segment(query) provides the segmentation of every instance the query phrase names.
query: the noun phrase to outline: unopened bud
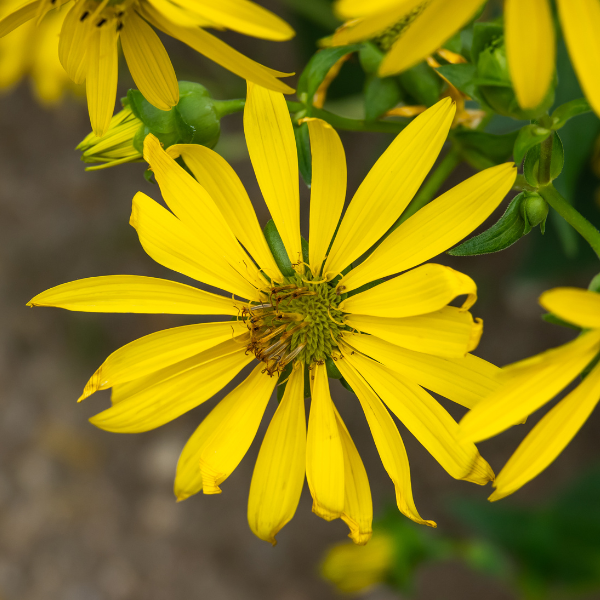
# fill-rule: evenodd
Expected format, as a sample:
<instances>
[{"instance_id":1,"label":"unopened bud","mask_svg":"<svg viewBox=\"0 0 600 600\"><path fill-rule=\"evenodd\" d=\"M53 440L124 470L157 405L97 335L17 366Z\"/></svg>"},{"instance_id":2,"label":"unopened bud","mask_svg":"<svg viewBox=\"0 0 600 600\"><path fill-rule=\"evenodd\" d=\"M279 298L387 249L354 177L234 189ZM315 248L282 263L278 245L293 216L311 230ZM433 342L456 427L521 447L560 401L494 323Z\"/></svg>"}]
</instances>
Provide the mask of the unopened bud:
<instances>
[{"instance_id":1,"label":"unopened bud","mask_svg":"<svg viewBox=\"0 0 600 600\"><path fill-rule=\"evenodd\" d=\"M102 165L88 168L88 170L108 167L127 162L138 162L143 160L143 146L146 136L150 133L156 136L165 149L174 144L198 144L213 148L218 141L220 134L220 120L223 116L242 110L245 100L216 101L212 99L207 89L200 84L191 82L179 82L180 98L178 104L168 111L163 111L150 104L138 90L130 90L123 101L124 109L112 119L108 132L101 139L91 134L76 148L83 151L82 160L86 162L104 163Z\"/></svg>"},{"instance_id":2,"label":"unopened bud","mask_svg":"<svg viewBox=\"0 0 600 600\"><path fill-rule=\"evenodd\" d=\"M548 216L549 208L547 203L542 196L534 192L525 192L520 207L520 212L522 217L525 222L525 227L531 229L539 224L543 234L545 226L545 222Z\"/></svg>"}]
</instances>

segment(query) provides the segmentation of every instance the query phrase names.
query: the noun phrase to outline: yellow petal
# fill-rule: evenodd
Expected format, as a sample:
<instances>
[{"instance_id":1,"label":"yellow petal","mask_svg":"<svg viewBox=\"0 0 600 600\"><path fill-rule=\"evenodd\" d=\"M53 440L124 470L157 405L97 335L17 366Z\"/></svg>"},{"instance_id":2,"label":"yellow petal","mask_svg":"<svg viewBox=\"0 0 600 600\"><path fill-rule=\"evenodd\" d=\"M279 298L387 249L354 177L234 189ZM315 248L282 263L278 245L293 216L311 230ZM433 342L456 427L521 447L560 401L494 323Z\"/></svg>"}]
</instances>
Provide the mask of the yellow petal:
<instances>
[{"instance_id":1,"label":"yellow petal","mask_svg":"<svg viewBox=\"0 0 600 600\"><path fill-rule=\"evenodd\" d=\"M149 0L141 5L141 11L150 4L149 10L152 10L152 14L159 16L162 21L166 21L178 25L189 28L193 28L198 26L203 27L217 27L206 18L203 18L195 13L192 13L171 2L171 0Z\"/></svg>"},{"instance_id":2,"label":"yellow petal","mask_svg":"<svg viewBox=\"0 0 600 600\"><path fill-rule=\"evenodd\" d=\"M272 90L288 94L294 92L293 88L282 82L277 77L286 77L292 74L277 71L267 68L238 52L214 36L200 28L183 27L173 22L168 20L149 3L145 3L140 9L141 13L152 25L186 44L198 52L239 76L247 80Z\"/></svg>"},{"instance_id":3,"label":"yellow petal","mask_svg":"<svg viewBox=\"0 0 600 600\"><path fill-rule=\"evenodd\" d=\"M313 275L320 275L322 265L341 215L345 200L347 181L347 170L344 149L337 133L328 123L318 119L310 119L308 123L312 160L312 177L310 207L310 226L309 263Z\"/></svg>"},{"instance_id":4,"label":"yellow petal","mask_svg":"<svg viewBox=\"0 0 600 600\"><path fill-rule=\"evenodd\" d=\"M209 243L203 243L194 232L175 216L143 193L139 192L134 198L130 223L137 231L144 250L157 262L168 268L208 284L245 298L253 300L258 298L256 287L252 285L229 265L223 257L219 255Z\"/></svg>"},{"instance_id":5,"label":"yellow petal","mask_svg":"<svg viewBox=\"0 0 600 600\"><path fill-rule=\"evenodd\" d=\"M0 39L31 19L35 18L44 0L36 0L22 6L15 11L11 12L6 16L0 20Z\"/></svg>"},{"instance_id":6,"label":"yellow petal","mask_svg":"<svg viewBox=\"0 0 600 600\"><path fill-rule=\"evenodd\" d=\"M437 158L445 140L455 114L455 104L449 99L444 99L417 117L399 134L372 168L360 186L347 209L324 266L324 272L334 276L369 249L395 222L414 195Z\"/></svg>"},{"instance_id":7,"label":"yellow petal","mask_svg":"<svg viewBox=\"0 0 600 600\"><path fill-rule=\"evenodd\" d=\"M379 69L379 75L386 76L396 74L413 66L433 53L458 31L471 19L482 4L483 0L461 0L457 2L451 2L447 0L432 0L419 15L401 35L384 58Z\"/></svg>"},{"instance_id":8,"label":"yellow petal","mask_svg":"<svg viewBox=\"0 0 600 600\"><path fill-rule=\"evenodd\" d=\"M410 519L418 523L436 527L433 521L422 520L413 501L409 464L405 448L397 428L388 412L381 401L357 371L343 358L339 358L336 363L343 376L350 385L358 397L366 417L383 465L394 484L396 491L396 499L399 510Z\"/></svg>"},{"instance_id":9,"label":"yellow petal","mask_svg":"<svg viewBox=\"0 0 600 600\"><path fill-rule=\"evenodd\" d=\"M548 0L506 0L504 7L505 13L505 36L507 57L512 81L519 104L523 109L532 109L538 106L545 98L553 77L555 65L555 37L552 13Z\"/></svg>"},{"instance_id":10,"label":"yellow petal","mask_svg":"<svg viewBox=\"0 0 600 600\"><path fill-rule=\"evenodd\" d=\"M350 297L342 302L339 307L343 312L386 317L405 317L423 314L440 310L459 295L468 295L462 306L463 311L469 309L477 299L477 290L475 282L469 277L451 268L436 264L428 263L368 290Z\"/></svg>"},{"instance_id":11,"label":"yellow petal","mask_svg":"<svg viewBox=\"0 0 600 600\"><path fill-rule=\"evenodd\" d=\"M313 365L310 373L312 395L308 428L306 456L306 472L308 484L313 498L313 512L319 516L329 521L340 517L344 509L345 488L344 475L344 456L342 443L333 405L331 398L325 365Z\"/></svg>"},{"instance_id":12,"label":"yellow petal","mask_svg":"<svg viewBox=\"0 0 600 600\"><path fill-rule=\"evenodd\" d=\"M250 527L256 536L275 545L276 541L275 536L294 516L300 497L304 481L306 458L306 422L304 404L304 366L300 362L300 368L293 370L290 376L282 399L271 421L259 452L251 482L248 509L248 520Z\"/></svg>"},{"instance_id":13,"label":"yellow petal","mask_svg":"<svg viewBox=\"0 0 600 600\"><path fill-rule=\"evenodd\" d=\"M344 507L341 518L348 526L350 530L349 536L355 544L364 545L370 540L372 533L373 508L371 494L367 474L359 454L345 425L334 405L335 414L343 450L344 460L344 482L345 488Z\"/></svg>"},{"instance_id":14,"label":"yellow petal","mask_svg":"<svg viewBox=\"0 0 600 600\"><path fill-rule=\"evenodd\" d=\"M395 2L393 6L382 7L382 10L375 12L370 12L361 18L347 22L333 34L333 45L345 45L373 38L393 27L415 8L422 4L422 0L406 0L403 2Z\"/></svg>"},{"instance_id":15,"label":"yellow petal","mask_svg":"<svg viewBox=\"0 0 600 600\"><path fill-rule=\"evenodd\" d=\"M263 196L292 263L296 263L302 259L300 223L298 162L296 144L290 116L284 97L280 94L248 82L247 99L244 112L244 130L251 161Z\"/></svg>"},{"instance_id":16,"label":"yellow petal","mask_svg":"<svg viewBox=\"0 0 600 600\"><path fill-rule=\"evenodd\" d=\"M600 294L585 289L561 287L546 291L540 297L539 301L542 306L550 312L567 321L583 328L600 328Z\"/></svg>"},{"instance_id":17,"label":"yellow petal","mask_svg":"<svg viewBox=\"0 0 600 600\"><path fill-rule=\"evenodd\" d=\"M269 40L282 41L292 38L295 34L294 30L282 19L271 12L252 2L245 0L175 0L184 10L195 13L219 25L246 35Z\"/></svg>"},{"instance_id":18,"label":"yellow petal","mask_svg":"<svg viewBox=\"0 0 600 600\"><path fill-rule=\"evenodd\" d=\"M194 324L160 331L140 338L122 347L111 354L92 376L86 385L80 400L88 397L96 391L109 388L142 377L191 357L210 348L247 332L246 325L242 322L225 322Z\"/></svg>"},{"instance_id":19,"label":"yellow petal","mask_svg":"<svg viewBox=\"0 0 600 600\"><path fill-rule=\"evenodd\" d=\"M481 456L473 443L458 440L458 424L434 398L419 386L382 365L359 354L345 352L345 360L355 368L394 414L452 477L483 485L494 479L494 473L488 464Z\"/></svg>"},{"instance_id":20,"label":"yellow petal","mask_svg":"<svg viewBox=\"0 0 600 600\"><path fill-rule=\"evenodd\" d=\"M232 380L242 368L252 361L254 357L245 355L245 347L234 339L222 343L199 354L143 378L128 388L129 394L121 397L108 409L91 418L90 422L103 430L122 433L137 433L154 429L167 423L205 402Z\"/></svg>"},{"instance_id":21,"label":"yellow petal","mask_svg":"<svg viewBox=\"0 0 600 600\"><path fill-rule=\"evenodd\" d=\"M600 62L600 40L597 33L600 28L600 6L596 0L558 0L557 4L562 28L564 34L570 57L585 95L596 113L600 115L600 82L597 75Z\"/></svg>"},{"instance_id":22,"label":"yellow petal","mask_svg":"<svg viewBox=\"0 0 600 600\"><path fill-rule=\"evenodd\" d=\"M176 75L168 55L162 43L150 26L133 11L129 11L120 34L123 51L131 74L137 87L151 104L164 111L168 111L179 102L179 89Z\"/></svg>"},{"instance_id":23,"label":"yellow petal","mask_svg":"<svg viewBox=\"0 0 600 600\"><path fill-rule=\"evenodd\" d=\"M438 311L413 317L389 318L365 315L346 315L344 321L350 327L362 332L369 333L396 345L416 351L443 357L463 357L476 346L481 335L482 327L482 320L473 321L472 315L454 307L446 307Z\"/></svg>"},{"instance_id":24,"label":"yellow petal","mask_svg":"<svg viewBox=\"0 0 600 600\"><path fill-rule=\"evenodd\" d=\"M563 399L539 421L517 449L500 473L494 485L497 490L488 498L493 501L510 495L539 474L554 461L570 442L589 417L600 399L600 368L596 366L578 387Z\"/></svg>"},{"instance_id":25,"label":"yellow petal","mask_svg":"<svg viewBox=\"0 0 600 600\"><path fill-rule=\"evenodd\" d=\"M261 287L263 283L256 266L240 245L227 223L225 218L206 190L169 155L165 152L157 138L151 134L144 139L144 158L149 164L160 187L164 200L176 216L187 225L209 253L219 262L224 260L244 278L256 287Z\"/></svg>"},{"instance_id":26,"label":"yellow petal","mask_svg":"<svg viewBox=\"0 0 600 600\"><path fill-rule=\"evenodd\" d=\"M181 156L198 181L215 202L234 234L269 277L277 281L282 281L283 277L280 272L269 249L261 229L252 204L244 187L236 173L223 157L206 147L195 144L185 144L168 147L167 153L174 158Z\"/></svg>"},{"instance_id":27,"label":"yellow petal","mask_svg":"<svg viewBox=\"0 0 600 600\"><path fill-rule=\"evenodd\" d=\"M427 205L403 223L362 263L339 281L339 286L345 286L345 291L350 291L376 279L406 270L422 263L443 252L460 241L482 223L495 209L511 189L516 177L517 172L513 163L506 163L483 171L462 182Z\"/></svg>"},{"instance_id":28,"label":"yellow petal","mask_svg":"<svg viewBox=\"0 0 600 600\"><path fill-rule=\"evenodd\" d=\"M63 67L71 79L77 84L81 84L85 81L87 68L87 56L88 38L90 34L90 28L93 24L90 19L80 20L87 10L87 3L76 3L71 8L65 17L59 38L58 52L60 61Z\"/></svg>"},{"instance_id":29,"label":"yellow petal","mask_svg":"<svg viewBox=\"0 0 600 600\"><path fill-rule=\"evenodd\" d=\"M245 380L216 405L190 438L179 459L175 484L175 493L178 499L182 500L201 490L206 494L214 494L221 493L219 486L233 471L241 461L253 441L278 378L264 372L264 366L261 362Z\"/></svg>"},{"instance_id":30,"label":"yellow petal","mask_svg":"<svg viewBox=\"0 0 600 600\"><path fill-rule=\"evenodd\" d=\"M410 4L411 0L369 0L369 3L362 0L337 0L334 5L335 12L342 18L353 18L366 15L375 14L384 10L405 5Z\"/></svg>"},{"instance_id":31,"label":"yellow petal","mask_svg":"<svg viewBox=\"0 0 600 600\"><path fill-rule=\"evenodd\" d=\"M473 441L479 441L489 438L522 421L551 399L571 382L584 368L598 352L600 339L600 331L595 331L583 335L573 341L551 350L511 366L508 382L466 414L460 423L462 438Z\"/></svg>"},{"instance_id":32,"label":"yellow petal","mask_svg":"<svg viewBox=\"0 0 600 600\"><path fill-rule=\"evenodd\" d=\"M141 313L213 315L219 314L236 316L244 305L229 298L210 293L179 283L151 277L117 275L110 276L86 278L54 287L36 296L29 302L27 306L52 306L80 312Z\"/></svg>"},{"instance_id":33,"label":"yellow petal","mask_svg":"<svg viewBox=\"0 0 600 600\"><path fill-rule=\"evenodd\" d=\"M374 336L362 334L344 335L344 340L355 349L381 363L405 378L470 409L498 388L504 380L504 372L498 367L471 354L458 358L444 358L412 351L392 344Z\"/></svg>"},{"instance_id":34,"label":"yellow petal","mask_svg":"<svg viewBox=\"0 0 600 600\"><path fill-rule=\"evenodd\" d=\"M102 137L107 130L114 112L118 77L118 58L117 43L118 35L116 27L116 21L109 21L102 26L93 28L88 38L87 57L86 88L88 107L92 129L98 137Z\"/></svg>"}]
</instances>

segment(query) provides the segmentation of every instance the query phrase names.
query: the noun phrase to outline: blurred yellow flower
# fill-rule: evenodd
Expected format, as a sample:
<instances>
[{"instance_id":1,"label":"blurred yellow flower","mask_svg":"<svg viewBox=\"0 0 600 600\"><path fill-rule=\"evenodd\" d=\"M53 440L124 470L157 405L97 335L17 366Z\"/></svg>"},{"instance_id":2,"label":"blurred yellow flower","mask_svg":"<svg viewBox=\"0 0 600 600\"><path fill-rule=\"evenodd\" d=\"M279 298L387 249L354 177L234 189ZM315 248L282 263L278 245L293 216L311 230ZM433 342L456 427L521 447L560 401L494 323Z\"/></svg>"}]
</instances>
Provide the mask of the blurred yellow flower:
<instances>
[{"instance_id":1,"label":"blurred yellow flower","mask_svg":"<svg viewBox=\"0 0 600 600\"><path fill-rule=\"evenodd\" d=\"M583 329L583 333L571 342L506 367L507 382L467 414L460 423L462 438L472 441L480 441L491 437L522 421L549 401L572 382L595 358L600 351L600 294L578 288L556 288L541 294L540 304L554 315ZM494 483L496 490L489 498L493 501L510 495L536 476L552 463L574 437L591 413L600 399L600 366L594 366L580 384L545 415L526 437L499 474Z\"/></svg>"},{"instance_id":2,"label":"blurred yellow flower","mask_svg":"<svg viewBox=\"0 0 600 600\"><path fill-rule=\"evenodd\" d=\"M251 36L278 41L287 40L294 35L293 29L277 16L247 0L115 0L33 0L7 15L0 22L0 38L22 25L31 21L37 22L49 12L73 1L72 5L64 18L58 50L60 61L71 80L80 84L85 81L92 130L100 138L107 130L114 111L118 74L118 41L120 40L127 63L136 85L148 101L161 110L168 110L178 103L179 95L177 78L166 50L152 26L178 39L241 77L280 92L291 93L292 89L277 78L289 75L265 67L244 56L204 30L204 27L227 28Z\"/></svg>"},{"instance_id":3,"label":"blurred yellow flower","mask_svg":"<svg viewBox=\"0 0 600 600\"><path fill-rule=\"evenodd\" d=\"M249 83L244 118L246 139L254 171L280 237L279 244L289 258L275 260L242 183L223 157L201 145L175 145L163 150L155 136L146 136L144 152L171 212L140 192L134 199L131 221L146 252L162 265L232 294L226 297L167 280L133 276L96 277L61 285L34 297L30 306L56 306L77 311L155 313L238 316L238 320L186 326L162 331L133 342L113 353L89 380L81 399L100 389L112 388L112 407L92 418L92 423L104 430L133 433L157 428L210 399L251 362L254 371L212 410L186 444L176 469L175 492L180 501L200 491L214 495L243 458L255 436L280 372L292 365L284 396L266 433L254 471L248 507L249 525L257 536L275 544L275 535L292 518L298 503L305 473L313 499L313 512L327 520L343 518L355 543L365 544L371 534L372 508L370 490L364 466L330 394L327 371L336 365L357 394L384 465L394 482L399 510L418 523L435 524L420 517L413 500L407 454L389 409L400 419L451 476L484 485L494 475L473 444L457 442L458 424L423 387L470 408L499 385L500 369L468 353L476 347L483 327L467 310L476 300L476 286L469 277L442 265L422 263L451 247L486 219L512 187L517 171L512 163L490 168L457 185L399 226L356 269L346 269L380 240L403 212L439 155L454 117L455 105L447 98L420 115L400 133L370 171L342 216L346 192L346 158L338 134L325 121L308 120L312 154L312 175L309 248L303 251L300 226L298 157L290 115L283 95ZM312 398L307 434L304 407L306 372ZM374 287L364 285L409 269L403 274ZM461 308L447 305L460 295L467 296ZM195 179L174 160L181 158Z\"/></svg>"},{"instance_id":4,"label":"blurred yellow flower","mask_svg":"<svg viewBox=\"0 0 600 600\"><path fill-rule=\"evenodd\" d=\"M385 581L394 565L394 541L391 535L381 532L374 534L369 544L365 546L358 546L345 543L341 543L334 546L328 551L320 567L321 575L335 585L340 592L347 593L355 593L360 592Z\"/></svg>"},{"instance_id":5,"label":"blurred yellow flower","mask_svg":"<svg viewBox=\"0 0 600 600\"><path fill-rule=\"evenodd\" d=\"M337 0L336 9L341 18L349 20L334 35L334 44L342 45L380 36L391 30L390 48L380 67L380 76L388 76L401 72L413 66L433 53L473 18L483 4L483 0L369 0ZM544 100L553 79L555 67L555 33L551 7L549 0L504 0L506 49L511 77L519 103L523 109L534 109ZM600 80L598 73L600 62L600 44L597 39L600 28L600 3L596 0L556 0L561 24L571 59L585 94L596 113L600 115Z\"/></svg>"},{"instance_id":6,"label":"blurred yellow flower","mask_svg":"<svg viewBox=\"0 0 600 600\"><path fill-rule=\"evenodd\" d=\"M79 91L79 87L71 81L60 64L57 51L60 31L64 18L64 13L52 12L43 19L38 27L32 22L25 24L21 28L0 40L0 90L10 90L26 76L30 77L35 96L42 104L53 105L59 102L68 90ZM0 9L0 19L20 5L20 0L5 0Z\"/></svg>"}]
</instances>

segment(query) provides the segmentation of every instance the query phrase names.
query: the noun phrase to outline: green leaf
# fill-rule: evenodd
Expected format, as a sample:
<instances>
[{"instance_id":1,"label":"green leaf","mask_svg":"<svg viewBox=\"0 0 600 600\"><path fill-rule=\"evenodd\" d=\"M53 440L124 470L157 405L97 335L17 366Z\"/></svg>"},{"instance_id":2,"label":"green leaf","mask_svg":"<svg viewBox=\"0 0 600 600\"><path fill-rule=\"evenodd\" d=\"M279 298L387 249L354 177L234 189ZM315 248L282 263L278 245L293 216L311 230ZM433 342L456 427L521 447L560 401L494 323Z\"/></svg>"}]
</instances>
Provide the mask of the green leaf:
<instances>
[{"instance_id":1,"label":"green leaf","mask_svg":"<svg viewBox=\"0 0 600 600\"><path fill-rule=\"evenodd\" d=\"M434 70L425 63L422 62L400 74L398 78L402 87L412 98L416 104L423 105L429 107L434 105L439 99L443 84L442 80L437 75Z\"/></svg>"},{"instance_id":2,"label":"green leaf","mask_svg":"<svg viewBox=\"0 0 600 600\"><path fill-rule=\"evenodd\" d=\"M360 64L365 73L369 74L376 73L383 58L384 54L376 45L370 42L364 42L361 47L358 55Z\"/></svg>"},{"instance_id":3,"label":"green leaf","mask_svg":"<svg viewBox=\"0 0 600 600\"><path fill-rule=\"evenodd\" d=\"M525 225L524 221L520 213L520 205L525 194L521 193L512 200L504 214L497 223L483 233L472 238L447 252L453 256L471 256L491 253L500 251L506 249L517 241L524 235Z\"/></svg>"},{"instance_id":4,"label":"green leaf","mask_svg":"<svg viewBox=\"0 0 600 600\"><path fill-rule=\"evenodd\" d=\"M347 382L343 377L339 380L343 387L344 387L349 391L353 393L354 393L354 391L348 382Z\"/></svg>"},{"instance_id":5,"label":"green leaf","mask_svg":"<svg viewBox=\"0 0 600 600\"><path fill-rule=\"evenodd\" d=\"M513 152L515 163L520 164L529 150L542 142L551 134L551 131L536 124L531 124L521 128L514 145L514 152Z\"/></svg>"},{"instance_id":6,"label":"green leaf","mask_svg":"<svg viewBox=\"0 0 600 600\"><path fill-rule=\"evenodd\" d=\"M546 322L550 324L556 325L579 331L581 331L581 328L560 318L555 315L551 313L546 313L542 315L542 319Z\"/></svg>"},{"instance_id":7,"label":"green leaf","mask_svg":"<svg viewBox=\"0 0 600 600\"><path fill-rule=\"evenodd\" d=\"M502 38L503 36L503 26L499 23L484 22L482 23L475 23L473 30L473 40L471 50L471 58L473 64L477 64L479 58L479 54L488 46L493 42Z\"/></svg>"},{"instance_id":8,"label":"green leaf","mask_svg":"<svg viewBox=\"0 0 600 600\"><path fill-rule=\"evenodd\" d=\"M350 297L368 290L373 288L383 283L384 279L378 279L367 283L347 293L347 297Z\"/></svg>"},{"instance_id":9,"label":"green leaf","mask_svg":"<svg viewBox=\"0 0 600 600\"><path fill-rule=\"evenodd\" d=\"M294 132L295 136L298 155L298 163L301 176L308 187L311 187L312 173L312 159L310 145L310 139L308 127L308 123L304 122L299 126L294 128Z\"/></svg>"},{"instance_id":10,"label":"green leaf","mask_svg":"<svg viewBox=\"0 0 600 600\"><path fill-rule=\"evenodd\" d=\"M402 99L402 93L397 79L393 77L381 78L374 75L367 79L365 87L365 119L369 121L378 119L384 115L387 111L398 104Z\"/></svg>"},{"instance_id":11,"label":"green leaf","mask_svg":"<svg viewBox=\"0 0 600 600\"><path fill-rule=\"evenodd\" d=\"M280 236L273 220L271 218L264 227L264 232L265 238L277 265L283 276L290 277L295 274L290 260L288 256L282 240Z\"/></svg>"},{"instance_id":12,"label":"green leaf","mask_svg":"<svg viewBox=\"0 0 600 600\"><path fill-rule=\"evenodd\" d=\"M301 246L303 258L303 261L308 264L309 262L309 243L302 235L301 237Z\"/></svg>"},{"instance_id":13,"label":"green leaf","mask_svg":"<svg viewBox=\"0 0 600 600\"><path fill-rule=\"evenodd\" d=\"M556 108L551 115L552 129L556 130L562 128L568 120L576 116L593 111L588 101L584 98L579 98L566 103Z\"/></svg>"},{"instance_id":14,"label":"green leaf","mask_svg":"<svg viewBox=\"0 0 600 600\"><path fill-rule=\"evenodd\" d=\"M534 187L539 187L538 175L539 169L540 146L536 145L527 152L523 168L523 173L527 182ZM554 131L553 139L550 175L552 180L559 176L562 171L564 163L564 149L558 133Z\"/></svg>"},{"instance_id":15,"label":"green leaf","mask_svg":"<svg viewBox=\"0 0 600 600\"><path fill-rule=\"evenodd\" d=\"M353 44L351 45L328 48L319 51L312 56L306 67L300 76L297 88L297 95L301 102L311 105L314 95L330 69L339 59L348 54L357 51L361 48L361 44Z\"/></svg>"},{"instance_id":16,"label":"green leaf","mask_svg":"<svg viewBox=\"0 0 600 600\"><path fill-rule=\"evenodd\" d=\"M337 366L331 357L328 357L325 362L328 377L338 379L342 379L342 375Z\"/></svg>"},{"instance_id":17,"label":"green leaf","mask_svg":"<svg viewBox=\"0 0 600 600\"><path fill-rule=\"evenodd\" d=\"M507 161L512 155L514 144L519 132L518 130L505 134L499 135L478 131L465 129L456 131L453 139L460 145L461 149L475 151L489 159L495 164L500 164Z\"/></svg>"},{"instance_id":18,"label":"green leaf","mask_svg":"<svg viewBox=\"0 0 600 600\"><path fill-rule=\"evenodd\" d=\"M439 66L436 70L459 90L468 96L476 100L486 109L487 105L480 93L475 82L477 74L477 70L474 64L468 64L462 63L453 65L452 64Z\"/></svg>"}]
</instances>

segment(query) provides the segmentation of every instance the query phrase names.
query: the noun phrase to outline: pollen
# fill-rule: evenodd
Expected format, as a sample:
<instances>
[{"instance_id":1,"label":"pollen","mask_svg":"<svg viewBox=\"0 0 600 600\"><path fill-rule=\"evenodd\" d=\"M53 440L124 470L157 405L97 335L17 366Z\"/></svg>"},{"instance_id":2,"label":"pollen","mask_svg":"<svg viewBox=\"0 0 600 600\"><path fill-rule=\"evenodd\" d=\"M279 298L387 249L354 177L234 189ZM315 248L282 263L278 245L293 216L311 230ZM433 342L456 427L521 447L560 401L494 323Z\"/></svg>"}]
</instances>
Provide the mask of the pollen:
<instances>
[{"instance_id":1,"label":"pollen","mask_svg":"<svg viewBox=\"0 0 600 600\"><path fill-rule=\"evenodd\" d=\"M342 330L346 328L342 321L343 313L337 308L343 297L336 291L335 287L324 281L315 281L310 274L285 278L284 283L267 287L261 291L262 303L248 307L242 316L251 333L247 351L254 353L257 359L266 363L265 371L271 374L279 373L292 361L304 362L308 365L325 361L338 346L338 339Z\"/></svg>"}]
</instances>

